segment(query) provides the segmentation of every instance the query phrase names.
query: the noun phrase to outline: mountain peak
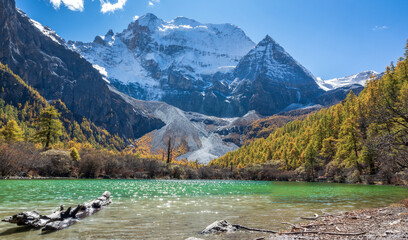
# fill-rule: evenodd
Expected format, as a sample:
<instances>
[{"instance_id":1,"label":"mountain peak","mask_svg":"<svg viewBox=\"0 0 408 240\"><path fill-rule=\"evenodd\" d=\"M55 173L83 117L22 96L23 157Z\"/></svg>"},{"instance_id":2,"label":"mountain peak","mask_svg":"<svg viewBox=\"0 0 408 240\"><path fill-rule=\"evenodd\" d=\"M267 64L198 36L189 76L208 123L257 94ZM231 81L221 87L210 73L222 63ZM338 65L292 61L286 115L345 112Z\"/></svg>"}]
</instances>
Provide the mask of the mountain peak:
<instances>
[{"instance_id":1,"label":"mountain peak","mask_svg":"<svg viewBox=\"0 0 408 240\"><path fill-rule=\"evenodd\" d=\"M159 18L155 15L156 14L151 13L147 13L143 15L138 19L154 19L152 20L157 19Z\"/></svg>"},{"instance_id":2,"label":"mountain peak","mask_svg":"<svg viewBox=\"0 0 408 240\"><path fill-rule=\"evenodd\" d=\"M267 35L256 45L259 46L265 46L271 44L276 45L280 46L279 45L273 38L268 35Z\"/></svg>"},{"instance_id":3,"label":"mountain peak","mask_svg":"<svg viewBox=\"0 0 408 240\"><path fill-rule=\"evenodd\" d=\"M114 42L115 36L114 38L114 33L112 29L111 29L104 35L106 36L96 36L93 42L101 45L107 45L105 44L111 42L111 45L113 40Z\"/></svg>"},{"instance_id":4,"label":"mountain peak","mask_svg":"<svg viewBox=\"0 0 408 240\"><path fill-rule=\"evenodd\" d=\"M164 23L164 21L160 19L155 15L151 13L148 13L140 17L131 24L131 25L135 24L141 26L147 27L152 31L162 24Z\"/></svg>"},{"instance_id":5,"label":"mountain peak","mask_svg":"<svg viewBox=\"0 0 408 240\"><path fill-rule=\"evenodd\" d=\"M199 25L202 24L197 21L193 19L188 18L183 16L178 16L180 17L177 17L168 23L171 23L177 25L188 25L194 27Z\"/></svg>"},{"instance_id":6,"label":"mountain peak","mask_svg":"<svg viewBox=\"0 0 408 240\"><path fill-rule=\"evenodd\" d=\"M254 49L253 49L244 57L240 61L235 70L235 72L239 79L245 79L253 81L254 80L261 76L265 79L269 79L274 82L283 83L292 86L298 86L315 85L314 76L306 69L288 54L274 39L267 34L264 39L259 42Z\"/></svg>"},{"instance_id":7,"label":"mountain peak","mask_svg":"<svg viewBox=\"0 0 408 240\"><path fill-rule=\"evenodd\" d=\"M146 23L154 22L160 19L155 15L151 13L145 13L147 14L143 15L136 20L141 25L146 25Z\"/></svg>"},{"instance_id":8,"label":"mountain peak","mask_svg":"<svg viewBox=\"0 0 408 240\"><path fill-rule=\"evenodd\" d=\"M105 36L113 36L114 34L113 30L111 28L106 34Z\"/></svg>"},{"instance_id":9,"label":"mountain peak","mask_svg":"<svg viewBox=\"0 0 408 240\"><path fill-rule=\"evenodd\" d=\"M273 37L271 37L267 34L264 38L264 40L271 41L275 41L271 38Z\"/></svg>"}]
</instances>

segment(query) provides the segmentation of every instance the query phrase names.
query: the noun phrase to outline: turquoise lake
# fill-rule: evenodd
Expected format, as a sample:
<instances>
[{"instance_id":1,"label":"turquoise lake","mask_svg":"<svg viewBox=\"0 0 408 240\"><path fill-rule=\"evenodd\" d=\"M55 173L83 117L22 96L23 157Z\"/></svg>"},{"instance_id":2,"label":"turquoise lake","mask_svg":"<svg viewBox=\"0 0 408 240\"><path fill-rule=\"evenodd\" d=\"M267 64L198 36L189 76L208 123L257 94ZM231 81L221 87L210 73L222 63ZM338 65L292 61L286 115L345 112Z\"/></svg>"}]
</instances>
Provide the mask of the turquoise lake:
<instances>
[{"instance_id":1,"label":"turquoise lake","mask_svg":"<svg viewBox=\"0 0 408 240\"><path fill-rule=\"evenodd\" d=\"M191 237L206 239L253 239L268 234L241 232L208 236L197 234L208 225L217 220L225 219L234 224L239 224L250 227L278 230L288 228L282 222L296 223L301 221L299 217L323 213L337 213L364 208L384 207L408 197L408 189L403 187L316 183L238 181L172 180L0 180L0 218L3 219L8 216L25 211L35 210L42 214L49 214L61 205L72 206L94 199L107 190L112 193L113 203L101 211L64 230L42 236L40 231L32 230L0 221L0 239L184 239Z\"/></svg>"}]
</instances>

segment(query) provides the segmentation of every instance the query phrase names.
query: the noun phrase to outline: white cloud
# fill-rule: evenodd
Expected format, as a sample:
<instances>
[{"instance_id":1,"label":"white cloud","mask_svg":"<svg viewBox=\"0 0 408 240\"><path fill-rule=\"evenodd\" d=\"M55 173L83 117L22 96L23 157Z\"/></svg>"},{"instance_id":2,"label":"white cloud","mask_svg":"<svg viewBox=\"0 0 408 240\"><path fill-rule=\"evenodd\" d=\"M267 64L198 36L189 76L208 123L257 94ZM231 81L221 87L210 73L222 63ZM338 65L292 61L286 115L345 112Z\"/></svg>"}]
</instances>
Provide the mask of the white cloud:
<instances>
[{"instance_id":1,"label":"white cloud","mask_svg":"<svg viewBox=\"0 0 408 240\"><path fill-rule=\"evenodd\" d=\"M160 3L160 0L150 0L148 3L148 4L150 7L154 7L155 5Z\"/></svg>"},{"instance_id":2,"label":"white cloud","mask_svg":"<svg viewBox=\"0 0 408 240\"><path fill-rule=\"evenodd\" d=\"M50 0L50 2L56 10L57 9L59 8L61 4L61 0Z\"/></svg>"},{"instance_id":3,"label":"white cloud","mask_svg":"<svg viewBox=\"0 0 408 240\"><path fill-rule=\"evenodd\" d=\"M60 4L62 4L66 6L69 9L73 11L83 11L84 9L84 1L82 0L50 0L50 2L56 10L57 9L62 5Z\"/></svg>"},{"instance_id":4,"label":"white cloud","mask_svg":"<svg viewBox=\"0 0 408 240\"><path fill-rule=\"evenodd\" d=\"M115 3L111 3L110 0L100 0L101 4L101 12L104 13L112 13L117 10L122 9L123 9L124 5L126 4L127 0L117 0L117 2Z\"/></svg>"},{"instance_id":5,"label":"white cloud","mask_svg":"<svg viewBox=\"0 0 408 240\"><path fill-rule=\"evenodd\" d=\"M59 9L61 5L65 6L69 9L73 11L83 11L84 9L84 0L49 0L52 5L55 9ZM104 13L110 13L123 8L127 1L128 0L112 0L117 2L115 3L111 3L111 0L100 0L101 8L101 12ZM155 2L161 2L158 0L151 0Z\"/></svg>"},{"instance_id":6,"label":"white cloud","mask_svg":"<svg viewBox=\"0 0 408 240\"><path fill-rule=\"evenodd\" d=\"M139 16L137 14L135 17L134 15L133 21L135 21L139 19Z\"/></svg>"},{"instance_id":7,"label":"white cloud","mask_svg":"<svg viewBox=\"0 0 408 240\"><path fill-rule=\"evenodd\" d=\"M374 31L379 31L383 30L388 29L388 26L384 25L380 26L376 26L371 29Z\"/></svg>"},{"instance_id":8,"label":"white cloud","mask_svg":"<svg viewBox=\"0 0 408 240\"><path fill-rule=\"evenodd\" d=\"M84 9L84 1L82 0L62 0L62 1L68 8L69 9L73 11L83 11Z\"/></svg>"}]
</instances>

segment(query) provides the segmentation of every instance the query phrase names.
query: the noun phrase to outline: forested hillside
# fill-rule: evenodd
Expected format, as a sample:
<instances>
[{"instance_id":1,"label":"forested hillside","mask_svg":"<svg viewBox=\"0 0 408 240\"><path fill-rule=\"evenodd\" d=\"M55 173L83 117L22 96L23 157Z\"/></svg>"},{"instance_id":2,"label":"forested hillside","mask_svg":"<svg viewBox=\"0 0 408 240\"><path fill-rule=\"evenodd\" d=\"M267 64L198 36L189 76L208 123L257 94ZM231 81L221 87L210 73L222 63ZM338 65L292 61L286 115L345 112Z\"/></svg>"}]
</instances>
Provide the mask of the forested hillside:
<instances>
[{"instance_id":1,"label":"forested hillside","mask_svg":"<svg viewBox=\"0 0 408 240\"><path fill-rule=\"evenodd\" d=\"M125 144L124 139L110 133L106 130L97 126L85 118L80 122L75 121L72 113L61 100L48 101L6 66L0 63L0 177L80 177L87 178L106 177L135 178L221 178L222 171L215 172L195 162L191 163L184 160L179 161L175 158L179 155L180 149L169 148L159 155L150 153L145 155L140 151L136 151L134 146Z\"/></svg>"},{"instance_id":2,"label":"forested hillside","mask_svg":"<svg viewBox=\"0 0 408 240\"><path fill-rule=\"evenodd\" d=\"M236 167L241 168L260 163L277 163L281 170L290 171L312 181L316 177L329 178L340 182L344 181L355 182L361 181L363 176L374 175L379 179L391 182L395 176L400 176L404 175L402 171L407 171L408 161L408 43L404 58L400 58L397 63L389 65L381 79L372 79L358 97L351 91L345 100L341 103L313 114L302 120L296 120L274 131L265 139L258 139L239 149L211 162L210 164L225 167Z\"/></svg>"},{"instance_id":3,"label":"forested hillside","mask_svg":"<svg viewBox=\"0 0 408 240\"><path fill-rule=\"evenodd\" d=\"M55 142L57 147L66 148L83 144L87 144L96 148L105 148L115 150L119 150L124 149L126 145L122 139L115 135L112 135L104 129L97 126L85 118L80 122L75 121L72 114L60 100L48 102L34 89L26 84L20 77L16 75L6 66L0 63L0 128L4 127L9 122L14 120L18 125L22 132L22 141L31 141L35 142L34 136L39 127L38 120L40 113L51 106L57 109L61 113L60 119L63 125L61 135Z\"/></svg>"},{"instance_id":4,"label":"forested hillside","mask_svg":"<svg viewBox=\"0 0 408 240\"><path fill-rule=\"evenodd\" d=\"M323 106L317 105L309 108L303 109L294 110L278 114L265 118L260 119L246 126L244 130L244 135L242 136L242 140L244 143L248 143L255 139L262 138L267 138L272 132L278 128L282 127L287 124L287 123L297 119L304 119L308 115L316 111L320 110Z\"/></svg>"}]
</instances>

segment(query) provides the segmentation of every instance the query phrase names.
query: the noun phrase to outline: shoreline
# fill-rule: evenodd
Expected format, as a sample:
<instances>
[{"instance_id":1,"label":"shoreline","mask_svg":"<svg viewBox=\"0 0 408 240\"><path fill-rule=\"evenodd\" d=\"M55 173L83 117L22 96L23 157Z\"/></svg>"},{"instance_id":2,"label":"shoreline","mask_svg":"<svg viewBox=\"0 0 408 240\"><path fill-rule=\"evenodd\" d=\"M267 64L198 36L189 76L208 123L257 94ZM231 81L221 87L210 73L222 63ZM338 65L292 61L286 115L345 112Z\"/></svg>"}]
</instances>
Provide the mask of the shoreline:
<instances>
[{"instance_id":1,"label":"shoreline","mask_svg":"<svg viewBox=\"0 0 408 240\"><path fill-rule=\"evenodd\" d=\"M299 224L294 224L284 232L292 234L275 234L261 239L348 239L408 239L408 198L398 203L392 204L386 207L370 209L360 209L333 215L327 214L320 216L308 217L303 218L305 221Z\"/></svg>"},{"instance_id":2,"label":"shoreline","mask_svg":"<svg viewBox=\"0 0 408 240\"><path fill-rule=\"evenodd\" d=\"M27 177L11 176L9 177L4 177L0 178L0 182L2 180L183 180L187 181L202 180L215 180L238 181L250 181L273 182L287 182L310 183L318 183L341 184L365 185L380 186L396 186L401 187L408 188L408 185L400 184L387 184L380 182L369 183L365 182L357 183L339 182L327 181L297 181L267 180L263 180L241 179L187 179L162 178L151 178L153 179L145 178L107 178L103 177L93 178L86 178L64 177Z\"/></svg>"},{"instance_id":3,"label":"shoreline","mask_svg":"<svg viewBox=\"0 0 408 240\"><path fill-rule=\"evenodd\" d=\"M257 240L271 240L276 239L283 240L306 239L314 240L321 239L327 240L346 239L408 239L408 198L397 203L392 204L386 207L366 209L359 209L336 214L332 214L324 213L320 216L316 214L311 217L301 216L302 222L294 224L286 222L281 223L292 227L277 231L266 229L261 229L234 224L232 224L224 220L220 220L213 223L203 230L201 233L206 234L226 234L237 231L248 231ZM201 238L189 238L186 240L204 240ZM265 235L259 235L260 232Z\"/></svg>"}]
</instances>

